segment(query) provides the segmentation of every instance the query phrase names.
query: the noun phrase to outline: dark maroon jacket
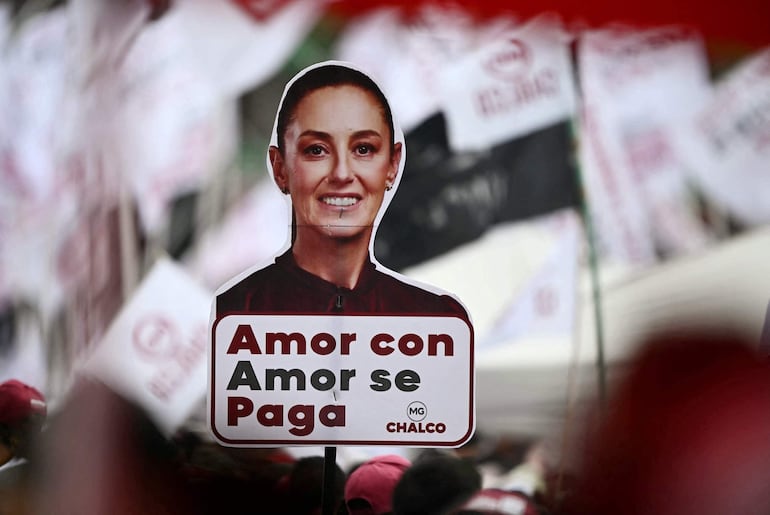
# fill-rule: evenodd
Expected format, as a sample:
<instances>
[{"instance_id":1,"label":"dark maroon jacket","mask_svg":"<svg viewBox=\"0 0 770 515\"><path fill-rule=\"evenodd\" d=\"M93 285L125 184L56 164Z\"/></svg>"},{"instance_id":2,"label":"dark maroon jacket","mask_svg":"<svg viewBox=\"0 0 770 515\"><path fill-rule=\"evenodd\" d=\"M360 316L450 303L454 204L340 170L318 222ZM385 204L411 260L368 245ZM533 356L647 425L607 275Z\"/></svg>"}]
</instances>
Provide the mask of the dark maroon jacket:
<instances>
[{"instance_id":1,"label":"dark maroon jacket","mask_svg":"<svg viewBox=\"0 0 770 515\"><path fill-rule=\"evenodd\" d=\"M406 283L379 271L371 261L366 261L357 285L352 289L339 287L304 270L297 265L290 249L276 259L274 263L253 273L226 291L218 295L216 300L217 318L232 313L268 314L275 313L310 314L367 314L454 315L470 322L465 309L450 295L438 295Z\"/></svg>"}]
</instances>

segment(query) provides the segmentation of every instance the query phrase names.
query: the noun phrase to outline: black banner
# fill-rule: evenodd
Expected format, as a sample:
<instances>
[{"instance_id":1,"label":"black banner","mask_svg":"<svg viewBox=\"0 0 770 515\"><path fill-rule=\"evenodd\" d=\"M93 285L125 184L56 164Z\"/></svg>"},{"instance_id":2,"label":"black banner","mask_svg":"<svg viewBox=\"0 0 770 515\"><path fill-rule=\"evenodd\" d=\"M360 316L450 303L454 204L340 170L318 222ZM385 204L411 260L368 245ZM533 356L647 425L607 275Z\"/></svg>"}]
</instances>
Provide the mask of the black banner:
<instances>
[{"instance_id":1,"label":"black banner","mask_svg":"<svg viewBox=\"0 0 770 515\"><path fill-rule=\"evenodd\" d=\"M570 126L567 120L496 146L484 152L455 153L449 149L444 116L439 112L406 135L407 159L398 194L394 197L376 233L375 256L385 266L397 270L425 261L479 237L490 227L498 223L526 219L565 207L579 205L578 183L573 162Z\"/></svg>"}]
</instances>

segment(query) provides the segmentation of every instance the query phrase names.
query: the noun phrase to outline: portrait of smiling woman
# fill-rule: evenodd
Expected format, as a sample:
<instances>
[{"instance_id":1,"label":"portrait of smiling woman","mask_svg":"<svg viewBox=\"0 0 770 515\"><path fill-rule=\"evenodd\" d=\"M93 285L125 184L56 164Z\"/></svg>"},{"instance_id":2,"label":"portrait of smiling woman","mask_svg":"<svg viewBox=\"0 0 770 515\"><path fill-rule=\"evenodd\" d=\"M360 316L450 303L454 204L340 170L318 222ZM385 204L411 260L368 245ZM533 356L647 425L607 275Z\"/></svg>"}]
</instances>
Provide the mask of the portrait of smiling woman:
<instances>
[{"instance_id":1,"label":"portrait of smiling woman","mask_svg":"<svg viewBox=\"0 0 770 515\"><path fill-rule=\"evenodd\" d=\"M262 314L376 314L453 315L468 320L467 312L455 298L434 288L417 284L377 263L372 254L372 243L377 224L398 182L406 152L402 135L394 122L390 106L383 92L368 75L346 63L329 61L312 66L302 71L288 83L278 110L272 142L268 150L268 161L275 184L291 201L292 227L290 246L268 266L242 273L218 290L216 300L216 318L235 313Z\"/></svg>"}]
</instances>

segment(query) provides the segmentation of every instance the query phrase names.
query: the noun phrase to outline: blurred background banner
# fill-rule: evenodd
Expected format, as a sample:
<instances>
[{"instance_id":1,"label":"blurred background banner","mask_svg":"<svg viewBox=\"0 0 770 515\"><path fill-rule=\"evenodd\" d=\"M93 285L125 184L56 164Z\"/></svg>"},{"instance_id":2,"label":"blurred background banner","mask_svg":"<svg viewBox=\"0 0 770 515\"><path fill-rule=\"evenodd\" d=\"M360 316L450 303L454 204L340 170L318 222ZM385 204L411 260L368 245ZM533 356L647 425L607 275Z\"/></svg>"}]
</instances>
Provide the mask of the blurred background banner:
<instances>
[{"instance_id":1,"label":"blurred background banner","mask_svg":"<svg viewBox=\"0 0 770 515\"><path fill-rule=\"evenodd\" d=\"M719 206L749 226L755 226L770 223L770 204L767 200L770 196L770 153L770 49L766 49L743 62L720 79L715 86L713 92L690 120L682 134L682 159L690 175Z\"/></svg>"},{"instance_id":2,"label":"blurred background banner","mask_svg":"<svg viewBox=\"0 0 770 515\"><path fill-rule=\"evenodd\" d=\"M181 267L166 259L157 261L146 277L112 322L97 347L87 358L80 369L84 376L98 380L125 398L140 406L167 435L171 436L187 419L206 392L207 360L207 319L211 304L211 293L197 284Z\"/></svg>"},{"instance_id":3,"label":"blurred background banner","mask_svg":"<svg viewBox=\"0 0 770 515\"><path fill-rule=\"evenodd\" d=\"M578 65L582 95L579 156L588 204L603 256L623 263L650 265L661 255L671 256L701 248L708 240L708 231L698 219L697 205L694 193L688 186L681 158L674 143L676 133L704 104L710 93L707 58L699 35L678 26L640 31L613 29L584 32L578 40Z\"/></svg>"},{"instance_id":4,"label":"blurred background banner","mask_svg":"<svg viewBox=\"0 0 770 515\"><path fill-rule=\"evenodd\" d=\"M483 150L518 136L522 136L572 117L575 110L575 90L568 35L561 26L557 18L541 17L515 29L507 30L496 35L459 59L446 65L440 77L443 110L446 114L450 147L456 151Z\"/></svg>"},{"instance_id":5,"label":"blurred background banner","mask_svg":"<svg viewBox=\"0 0 770 515\"><path fill-rule=\"evenodd\" d=\"M0 7L0 379L21 375L57 403L75 382L83 363L108 348L104 337L163 256L210 292L244 269L261 263L287 240L290 228L269 222L286 218L286 205L266 170L266 150L285 81L307 65L327 59L348 60L368 70L382 84L407 140L407 158L402 183L377 232L374 253L384 265L459 295L468 306L478 337L478 430L531 436L558 431L572 399L593 394L598 335L607 332L609 370L620 370L644 326L696 311L734 316L759 338L767 306L768 147L770 3L749 0L728 4L591 2L580 4L547 3L356 1L73 0L1 1ZM595 250L599 282L592 287L590 250ZM194 425L205 415L197 404L186 423ZM600 292L603 327L592 311ZM732 291L728 308L720 300Z\"/></svg>"}]
</instances>

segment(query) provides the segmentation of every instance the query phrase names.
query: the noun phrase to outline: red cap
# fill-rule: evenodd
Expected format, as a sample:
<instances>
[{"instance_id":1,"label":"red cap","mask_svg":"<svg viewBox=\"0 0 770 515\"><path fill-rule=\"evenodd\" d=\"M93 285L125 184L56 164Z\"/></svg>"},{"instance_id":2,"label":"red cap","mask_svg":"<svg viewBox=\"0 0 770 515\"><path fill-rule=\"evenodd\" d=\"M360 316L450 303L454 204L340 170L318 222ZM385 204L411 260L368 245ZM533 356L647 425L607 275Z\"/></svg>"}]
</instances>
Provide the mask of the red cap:
<instances>
[{"instance_id":1,"label":"red cap","mask_svg":"<svg viewBox=\"0 0 770 515\"><path fill-rule=\"evenodd\" d=\"M468 513L492 515L537 515L538 511L529 498L524 493L487 488L480 491L455 513L458 514Z\"/></svg>"},{"instance_id":2,"label":"red cap","mask_svg":"<svg viewBox=\"0 0 770 515\"><path fill-rule=\"evenodd\" d=\"M353 499L363 499L371 505L373 513L378 514L388 513L392 511L392 497L395 487L405 470L411 466L410 461L399 455L382 455L371 459L361 465L352 472L346 482L344 495L346 503Z\"/></svg>"},{"instance_id":3,"label":"red cap","mask_svg":"<svg viewBox=\"0 0 770 515\"><path fill-rule=\"evenodd\" d=\"M47 412L45 399L41 392L33 387L14 379L0 383L0 423L11 427L15 427L24 423L27 419L35 414L45 416Z\"/></svg>"}]
</instances>

